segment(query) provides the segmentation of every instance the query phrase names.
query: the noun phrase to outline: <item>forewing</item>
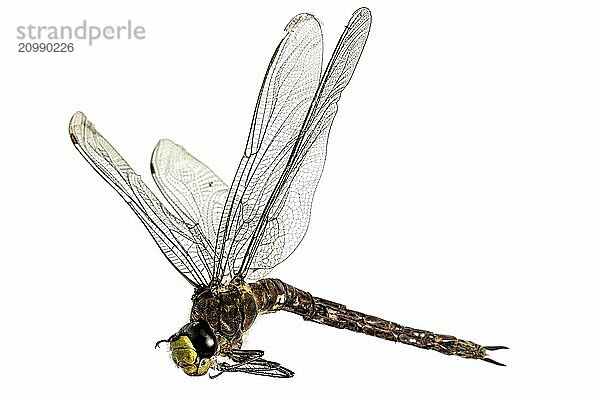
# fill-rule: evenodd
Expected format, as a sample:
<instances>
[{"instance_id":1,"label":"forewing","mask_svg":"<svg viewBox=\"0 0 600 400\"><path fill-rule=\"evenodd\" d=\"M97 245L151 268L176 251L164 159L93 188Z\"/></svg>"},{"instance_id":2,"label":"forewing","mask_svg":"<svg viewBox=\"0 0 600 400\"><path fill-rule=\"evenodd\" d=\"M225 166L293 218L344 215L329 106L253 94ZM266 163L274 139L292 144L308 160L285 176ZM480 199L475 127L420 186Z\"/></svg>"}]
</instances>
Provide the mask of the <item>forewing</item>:
<instances>
[{"instance_id":1,"label":"forewing","mask_svg":"<svg viewBox=\"0 0 600 400\"><path fill-rule=\"evenodd\" d=\"M182 147L169 140L163 139L156 146L153 152L151 162L151 169L152 175L157 185L170 204L174 206L178 214L186 223L198 226L198 240L203 241L209 247L214 249L219 224L228 191L227 185L204 164L191 155Z\"/></svg>"},{"instance_id":2,"label":"forewing","mask_svg":"<svg viewBox=\"0 0 600 400\"><path fill-rule=\"evenodd\" d=\"M312 15L302 14L293 18L286 28L286 34L274 53L265 76L255 110L245 151L239 165L227 198L219 228L216 246L215 273L212 280L213 284L220 284L224 278L231 278L239 272L244 264L250 261L246 258L252 237L256 235L256 229L262 225L266 210L272 206L272 194L277 188L291 156L318 85L322 62L322 37L320 25Z\"/></svg>"},{"instance_id":3,"label":"forewing","mask_svg":"<svg viewBox=\"0 0 600 400\"><path fill-rule=\"evenodd\" d=\"M184 277L192 284L196 286L206 285L209 281L212 253L194 240L194 234L188 225L170 213L161 203L135 172L104 137L99 133L83 113L79 112L72 117L69 127L69 133L73 143L77 149L86 160L121 196L140 219L167 258Z\"/></svg>"},{"instance_id":4,"label":"forewing","mask_svg":"<svg viewBox=\"0 0 600 400\"><path fill-rule=\"evenodd\" d=\"M337 111L337 104L343 91L348 84L354 72L367 40L371 23L371 15L369 9L361 8L354 13L340 38L322 78L315 97L298 139L298 145L287 164L278 188L274 190L270 205L264 210L265 216L255 231L252 245L248 247L250 263L245 265L239 274L249 279L258 279L264 277L271 269L284 260L294 251L305 235L309 223L313 196L324 167L328 138L332 123Z\"/></svg>"}]
</instances>

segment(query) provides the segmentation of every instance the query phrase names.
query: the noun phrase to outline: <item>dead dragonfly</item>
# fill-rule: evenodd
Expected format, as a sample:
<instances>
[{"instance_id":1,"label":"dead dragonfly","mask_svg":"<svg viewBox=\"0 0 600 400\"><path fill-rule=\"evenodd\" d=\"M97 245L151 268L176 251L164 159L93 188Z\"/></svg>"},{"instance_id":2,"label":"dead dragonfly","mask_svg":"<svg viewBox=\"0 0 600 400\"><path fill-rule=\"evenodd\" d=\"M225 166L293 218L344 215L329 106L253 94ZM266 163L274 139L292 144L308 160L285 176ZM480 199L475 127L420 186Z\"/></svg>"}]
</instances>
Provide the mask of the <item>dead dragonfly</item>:
<instances>
[{"instance_id":1,"label":"dead dragonfly","mask_svg":"<svg viewBox=\"0 0 600 400\"><path fill-rule=\"evenodd\" d=\"M169 261L194 288L190 321L168 339L159 341L169 343L173 361L189 375L202 376L212 369L215 377L225 372L240 372L273 377L291 377L294 373L278 363L265 360L263 351L241 349L244 335L259 315L282 310L300 315L306 320L439 352L503 365L486 357L488 351L507 348L502 346L481 346L473 342L404 326L349 309L343 305L314 296L279 280L264 277L295 250L307 231L313 196L324 166L328 137L341 94L350 81L365 45L371 25L371 12L363 7L353 14L336 46L325 71L321 73L323 48L321 26L311 14L299 14L285 28L285 35L272 56L257 101L245 150L230 188L205 165L186 152L184 148L168 140L160 140L152 154L151 173L157 186L177 213L173 215L151 191L123 158L80 112L73 115L69 128L70 136L76 148L98 173L119 193L140 219Z\"/></svg>"}]
</instances>

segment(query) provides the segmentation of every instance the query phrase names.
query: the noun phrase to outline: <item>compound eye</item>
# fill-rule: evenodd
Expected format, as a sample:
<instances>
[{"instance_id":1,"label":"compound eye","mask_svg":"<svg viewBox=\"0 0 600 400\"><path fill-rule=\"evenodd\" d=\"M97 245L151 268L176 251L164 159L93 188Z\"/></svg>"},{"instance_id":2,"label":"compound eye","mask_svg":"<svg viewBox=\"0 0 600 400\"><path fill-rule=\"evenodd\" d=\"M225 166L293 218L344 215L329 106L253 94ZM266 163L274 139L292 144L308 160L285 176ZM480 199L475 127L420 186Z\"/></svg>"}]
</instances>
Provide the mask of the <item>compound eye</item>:
<instances>
[{"instance_id":1,"label":"compound eye","mask_svg":"<svg viewBox=\"0 0 600 400\"><path fill-rule=\"evenodd\" d=\"M200 358L210 358L215 354L217 347L217 339L210 326L206 321L197 321L199 322L194 322L187 325L182 333L188 336Z\"/></svg>"}]
</instances>

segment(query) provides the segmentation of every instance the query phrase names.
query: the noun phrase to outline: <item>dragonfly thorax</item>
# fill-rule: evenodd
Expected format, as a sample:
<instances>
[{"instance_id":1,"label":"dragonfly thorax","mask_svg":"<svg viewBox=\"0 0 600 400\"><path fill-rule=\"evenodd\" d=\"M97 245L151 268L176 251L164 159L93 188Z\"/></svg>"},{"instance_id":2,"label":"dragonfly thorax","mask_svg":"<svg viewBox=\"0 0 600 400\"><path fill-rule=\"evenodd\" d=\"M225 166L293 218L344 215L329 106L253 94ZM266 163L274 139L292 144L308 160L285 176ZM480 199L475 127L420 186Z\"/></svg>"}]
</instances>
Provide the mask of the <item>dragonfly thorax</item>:
<instances>
[{"instance_id":1,"label":"dragonfly thorax","mask_svg":"<svg viewBox=\"0 0 600 400\"><path fill-rule=\"evenodd\" d=\"M218 353L222 354L241 347L243 334L251 327L258 313L256 301L248 284L222 286L214 292L207 288L197 288L192 298L193 303L189 322L206 321L216 335L219 348Z\"/></svg>"}]
</instances>

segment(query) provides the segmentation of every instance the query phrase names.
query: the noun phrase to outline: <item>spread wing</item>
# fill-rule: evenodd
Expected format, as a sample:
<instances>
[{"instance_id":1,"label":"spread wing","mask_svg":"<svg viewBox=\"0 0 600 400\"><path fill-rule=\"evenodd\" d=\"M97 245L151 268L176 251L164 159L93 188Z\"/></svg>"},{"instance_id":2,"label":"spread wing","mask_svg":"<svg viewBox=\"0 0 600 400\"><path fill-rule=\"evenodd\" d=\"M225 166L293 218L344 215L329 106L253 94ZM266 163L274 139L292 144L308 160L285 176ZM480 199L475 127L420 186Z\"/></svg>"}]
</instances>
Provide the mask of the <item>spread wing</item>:
<instances>
[{"instance_id":1,"label":"spread wing","mask_svg":"<svg viewBox=\"0 0 600 400\"><path fill-rule=\"evenodd\" d=\"M241 161L227 200L220 226L216 250L215 279L261 278L293 252L303 238L309 223L312 199L323 169L329 132L336 113L341 93L350 81L366 42L371 24L371 15L369 9L361 8L354 13L338 42L331 59L321 78L320 71L322 49L320 27L312 16L302 15L291 21L292 31L303 39L293 41L301 44L307 57L292 57L282 51L282 45L277 49L263 83L245 154ZM310 23L310 28L301 26L295 20L300 17ZM282 70L292 70L282 78L276 79ZM321 79L315 90L315 76ZM300 90L299 85L303 85L306 90ZM319 51L310 51L317 46Z\"/></svg>"},{"instance_id":2,"label":"spread wing","mask_svg":"<svg viewBox=\"0 0 600 400\"><path fill-rule=\"evenodd\" d=\"M227 197L218 233L216 245L215 266L212 284L219 284L228 277L232 277L250 260L246 258L251 240L262 222L265 211L270 205L271 195L276 188L288 161L318 85L322 60L322 37L320 25L312 15L300 14L290 21L286 28L286 35L276 49L264 78L255 110L246 147Z\"/></svg>"},{"instance_id":3,"label":"spread wing","mask_svg":"<svg viewBox=\"0 0 600 400\"><path fill-rule=\"evenodd\" d=\"M73 143L77 149L86 160L121 196L137 215L172 265L192 284L196 286L203 286L209 283L214 252L198 239L199 234L196 226L174 216L161 203L135 172L112 146L95 128L82 112L78 112L72 117L69 127L69 133Z\"/></svg>"},{"instance_id":4,"label":"spread wing","mask_svg":"<svg viewBox=\"0 0 600 400\"><path fill-rule=\"evenodd\" d=\"M179 216L188 224L197 225L199 229L198 233L199 239L214 251L214 245L216 241L218 228L228 191L227 185L204 164L191 155L182 147L169 140L163 139L157 144L153 152L151 162L151 171L155 182L167 200L176 210Z\"/></svg>"}]
</instances>

